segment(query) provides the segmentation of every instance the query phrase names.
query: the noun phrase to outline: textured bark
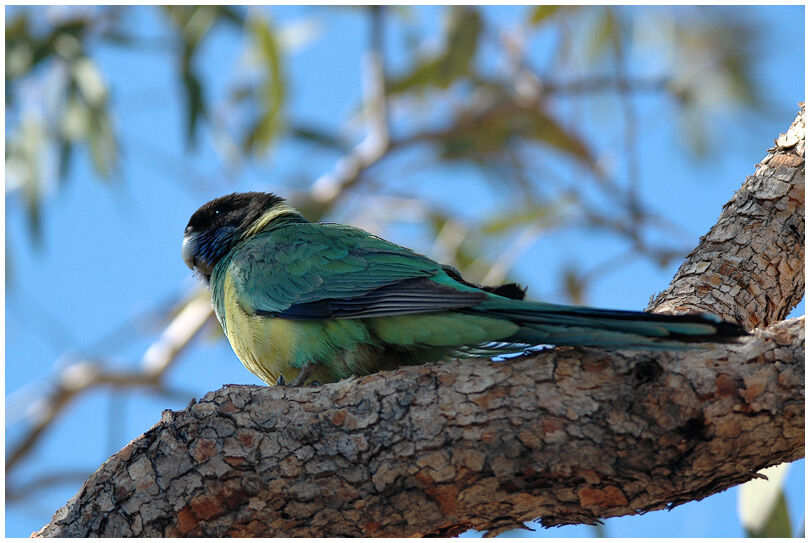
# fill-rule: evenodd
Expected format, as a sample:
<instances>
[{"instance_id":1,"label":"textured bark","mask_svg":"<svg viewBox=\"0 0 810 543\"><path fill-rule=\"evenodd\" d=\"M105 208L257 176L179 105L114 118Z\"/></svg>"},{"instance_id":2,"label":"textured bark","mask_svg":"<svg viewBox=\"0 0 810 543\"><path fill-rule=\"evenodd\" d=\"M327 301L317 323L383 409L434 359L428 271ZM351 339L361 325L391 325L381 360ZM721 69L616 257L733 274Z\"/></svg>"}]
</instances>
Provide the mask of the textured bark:
<instances>
[{"instance_id":1,"label":"textured bark","mask_svg":"<svg viewBox=\"0 0 810 543\"><path fill-rule=\"evenodd\" d=\"M804 456L804 320L779 321L739 343L674 353L562 348L507 362L463 361L400 369L310 389L232 386L213 392L181 412L166 411L160 422L107 461L36 536L218 536L451 535L470 527L499 531L539 517L545 525L594 522L602 518L659 509L702 498L754 477L758 469ZM718 223L685 262L671 286L652 304L659 310L699 309L719 313L750 326L782 319L803 292L803 225L804 135L801 116L726 207Z\"/></svg>"},{"instance_id":2,"label":"textured bark","mask_svg":"<svg viewBox=\"0 0 810 543\"><path fill-rule=\"evenodd\" d=\"M650 309L659 312L706 311L738 323L749 329L766 326L783 319L804 296L805 186L804 156L805 152L804 107L786 133L781 135L758 166L754 175L750 176L726 205L718 221L685 260L669 287L658 295L650 305Z\"/></svg>"}]
</instances>

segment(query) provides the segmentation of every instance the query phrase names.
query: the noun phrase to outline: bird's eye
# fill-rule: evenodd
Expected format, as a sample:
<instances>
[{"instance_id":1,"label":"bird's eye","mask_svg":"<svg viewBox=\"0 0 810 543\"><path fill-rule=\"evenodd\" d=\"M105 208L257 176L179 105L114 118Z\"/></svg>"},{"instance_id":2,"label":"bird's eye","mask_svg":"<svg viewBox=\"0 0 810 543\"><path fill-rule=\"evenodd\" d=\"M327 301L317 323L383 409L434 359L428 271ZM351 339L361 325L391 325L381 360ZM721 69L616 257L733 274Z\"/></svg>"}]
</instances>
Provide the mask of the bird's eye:
<instances>
[{"instance_id":1,"label":"bird's eye","mask_svg":"<svg viewBox=\"0 0 810 543\"><path fill-rule=\"evenodd\" d=\"M214 212L215 215L219 215L221 210L217 209Z\"/></svg>"}]
</instances>

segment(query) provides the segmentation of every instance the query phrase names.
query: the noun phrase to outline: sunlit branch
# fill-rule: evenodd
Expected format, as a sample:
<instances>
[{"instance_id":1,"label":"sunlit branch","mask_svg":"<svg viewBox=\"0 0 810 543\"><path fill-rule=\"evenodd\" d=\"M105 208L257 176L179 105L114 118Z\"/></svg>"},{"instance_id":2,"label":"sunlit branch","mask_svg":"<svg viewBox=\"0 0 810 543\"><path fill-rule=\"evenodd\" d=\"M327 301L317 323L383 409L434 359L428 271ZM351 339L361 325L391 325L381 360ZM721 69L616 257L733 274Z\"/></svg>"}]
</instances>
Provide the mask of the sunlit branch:
<instances>
[{"instance_id":1,"label":"sunlit branch","mask_svg":"<svg viewBox=\"0 0 810 543\"><path fill-rule=\"evenodd\" d=\"M51 392L43 398L29 411L30 415L29 427L20 441L8 454L6 465L7 476L32 449L58 417L73 400L89 390L101 387L124 388L145 388L161 392L167 389L161 381L165 373L211 318L213 314L208 298L198 295L193 297L174 318L155 343L147 349L141 360L139 370L113 370L105 368L100 360L87 359L67 367L59 374L57 383Z\"/></svg>"},{"instance_id":2,"label":"sunlit branch","mask_svg":"<svg viewBox=\"0 0 810 543\"><path fill-rule=\"evenodd\" d=\"M385 92L385 74L383 36L383 6L371 6L371 32L370 47L364 59L362 76L363 111L366 121L366 136L350 153L339 160L332 171L320 177L312 186L311 197L321 205L329 205L345 190L359 181L362 172L383 157L389 147L389 130Z\"/></svg>"},{"instance_id":3,"label":"sunlit branch","mask_svg":"<svg viewBox=\"0 0 810 543\"><path fill-rule=\"evenodd\" d=\"M509 271L526 253L529 248L536 244L536 243L546 230L541 223L533 223L526 227L513 241L506 249L493 259L493 264L482 280L482 284L489 285L493 285L501 283L505 280Z\"/></svg>"}]
</instances>

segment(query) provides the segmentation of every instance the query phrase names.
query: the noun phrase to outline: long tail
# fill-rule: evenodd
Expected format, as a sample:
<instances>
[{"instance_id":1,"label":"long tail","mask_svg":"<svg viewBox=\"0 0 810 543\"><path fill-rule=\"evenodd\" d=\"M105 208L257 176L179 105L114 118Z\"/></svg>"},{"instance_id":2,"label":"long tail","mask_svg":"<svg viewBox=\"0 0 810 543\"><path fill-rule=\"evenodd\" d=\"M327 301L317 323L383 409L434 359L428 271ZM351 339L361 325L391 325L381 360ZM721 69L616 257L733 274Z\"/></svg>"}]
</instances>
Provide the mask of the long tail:
<instances>
[{"instance_id":1,"label":"long tail","mask_svg":"<svg viewBox=\"0 0 810 543\"><path fill-rule=\"evenodd\" d=\"M491 300L477 307L475 311L486 315L510 320L522 328L503 342L536 345L541 344L593 346L624 348L683 349L694 343L719 342L729 342L740 336L749 335L742 327L709 314L670 315L644 312L611 310L502 299Z\"/></svg>"}]
</instances>

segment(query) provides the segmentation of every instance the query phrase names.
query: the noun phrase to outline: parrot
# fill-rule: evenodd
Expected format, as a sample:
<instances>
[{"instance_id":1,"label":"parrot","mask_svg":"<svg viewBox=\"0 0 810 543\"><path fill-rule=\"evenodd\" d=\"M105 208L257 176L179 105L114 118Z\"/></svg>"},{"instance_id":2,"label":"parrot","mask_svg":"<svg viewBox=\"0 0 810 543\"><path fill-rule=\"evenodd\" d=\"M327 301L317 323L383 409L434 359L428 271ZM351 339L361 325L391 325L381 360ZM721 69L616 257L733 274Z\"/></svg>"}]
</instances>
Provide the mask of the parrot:
<instances>
[{"instance_id":1,"label":"parrot","mask_svg":"<svg viewBox=\"0 0 810 543\"><path fill-rule=\"evenodd\" d=\"M249 371L269 385L298 386L333 382L352 376L444 360L520 354L536 346L581 346L618 349L686 349L710 342L731 342L748 333L738 325L704 313L675 315L563 305L524 300L525 290L513 283L492 287L467 282L456 269L353 226L326 222L310 222L282 198L267 192L243 192L221 196L201 206L192 215L183 234L182 259L210 289L214 312L235 354Z\"/></svg>"}]
</instances>

